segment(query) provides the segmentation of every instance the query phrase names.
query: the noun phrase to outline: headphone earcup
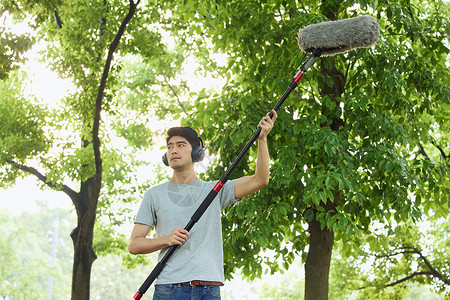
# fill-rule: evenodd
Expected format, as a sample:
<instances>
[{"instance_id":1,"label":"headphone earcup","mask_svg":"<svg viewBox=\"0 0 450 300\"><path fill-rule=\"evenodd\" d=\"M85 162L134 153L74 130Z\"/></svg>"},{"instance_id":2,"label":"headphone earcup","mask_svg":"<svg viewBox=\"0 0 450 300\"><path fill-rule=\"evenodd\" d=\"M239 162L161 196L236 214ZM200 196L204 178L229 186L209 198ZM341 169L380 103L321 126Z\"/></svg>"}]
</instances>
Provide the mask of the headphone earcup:
<instances>
[{"instance_id":1,"label":"headphone earcup","mask_svg":"<svg viewBox=\"0 0 450 300\"><path fill-rule=\"evenodd\" d=\"M169 166L168 160L167 157L167 153L164 153L163 157L162 155L162 160L165 165L168 166Z\"/></svg>"},{"instance_id":2,"label":"headphone earcup","mask_svg":"<svg viewBox=\"0 0 450 300\"><path fill-rule=\"evenodd\" d=\"M204 159L205 155L205 150L201 147L197 146L192 150L191 157L193 162L198 162Z\"/></svg>"},{"instance_id":3,"label":"headphone earcup","mask_svg":"<svg viewBox=\"0 0 450 300\"><path fill-rule=\"evenodd\" d=\"M203 141L200 137L198 137L201 146L195 146L191 153L191 158L193 162L198 162L203 160L205 156L204 142ZM168 160L167 157L167 151L162 157L162 159L163 163L167 166L169 166Z\"/></svg>"}]
</instances>

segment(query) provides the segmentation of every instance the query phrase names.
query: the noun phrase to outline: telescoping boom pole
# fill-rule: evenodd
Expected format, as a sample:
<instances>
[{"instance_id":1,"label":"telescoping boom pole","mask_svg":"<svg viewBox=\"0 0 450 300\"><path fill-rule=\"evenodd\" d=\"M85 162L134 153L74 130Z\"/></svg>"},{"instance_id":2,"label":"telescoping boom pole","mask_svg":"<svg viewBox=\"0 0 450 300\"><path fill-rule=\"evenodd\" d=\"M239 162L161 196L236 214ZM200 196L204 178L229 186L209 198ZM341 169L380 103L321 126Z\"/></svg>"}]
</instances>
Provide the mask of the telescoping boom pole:
<instances>
[{"instance_id":1,"label":"telescoping boom pole","mask_svg":"<svg viewBox=\"0 0 450 300\"><path fill-rule=\"evenodd\" d=\"M257 139L262 129L258 128L251 138L238 155L234 161L205 198L197 209L184 229L190 231L192 228L198 221L228 180L230 175ZM163 269L166 263L179 246L175 245L169 249L161 260L157 264L133 297L136 300L140 300ZM288 88L278 102L273 108L277 112L291 92L295 89L305 73L313 63L315 58L320 56L320 52L316 53L310 55L300 68ZM269 117L273 118L273 113L270 111Z\"/></svg>"}]
</instances>

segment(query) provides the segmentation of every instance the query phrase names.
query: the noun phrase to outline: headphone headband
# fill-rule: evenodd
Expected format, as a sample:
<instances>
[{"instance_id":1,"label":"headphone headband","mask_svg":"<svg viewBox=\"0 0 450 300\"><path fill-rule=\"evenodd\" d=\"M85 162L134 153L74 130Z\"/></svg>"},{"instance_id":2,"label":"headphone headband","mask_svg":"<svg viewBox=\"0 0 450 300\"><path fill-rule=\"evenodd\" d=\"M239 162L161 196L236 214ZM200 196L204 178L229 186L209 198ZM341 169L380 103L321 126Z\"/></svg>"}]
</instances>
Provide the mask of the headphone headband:
<instances>
[{"instance_id":1,"label":"headphone headband","mask_svg":"<svg viewBox=\"0 0 450 300\"><path fill-rule=\"evenodd\" d=\"M201 137L198 137L198 139L200 143L200 147L203 149L205 149L204 141L203 141Z\"/></svg>"}]
</instances>

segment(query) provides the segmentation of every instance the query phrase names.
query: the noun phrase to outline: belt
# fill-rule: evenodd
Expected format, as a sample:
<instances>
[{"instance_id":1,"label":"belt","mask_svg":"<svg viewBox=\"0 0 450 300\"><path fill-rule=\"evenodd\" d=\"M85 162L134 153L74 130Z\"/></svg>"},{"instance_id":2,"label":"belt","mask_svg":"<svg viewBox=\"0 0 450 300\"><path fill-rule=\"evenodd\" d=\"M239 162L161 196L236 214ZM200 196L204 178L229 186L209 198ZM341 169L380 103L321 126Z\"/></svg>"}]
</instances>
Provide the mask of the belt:
<instances>
[{"instance_id":1,"label":"belt","mask_svg":"<svg viewBox=\"0 0 450 300\"><path fill-rule=\"evenodd\" d=\"M222 282L208 281L192 280L194 281L180 283L184 285L197 286L223 286L223 284Z\"/></svg>"}]
</instances>

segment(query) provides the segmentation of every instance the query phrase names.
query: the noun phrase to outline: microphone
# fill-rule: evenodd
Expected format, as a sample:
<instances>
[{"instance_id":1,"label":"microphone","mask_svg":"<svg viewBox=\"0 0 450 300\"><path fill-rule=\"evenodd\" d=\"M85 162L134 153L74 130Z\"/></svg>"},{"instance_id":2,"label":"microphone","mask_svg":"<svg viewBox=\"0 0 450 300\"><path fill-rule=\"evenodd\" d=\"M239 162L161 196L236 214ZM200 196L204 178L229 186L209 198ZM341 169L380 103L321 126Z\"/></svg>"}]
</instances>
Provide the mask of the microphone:
<instances>
[{"instance_id":1,"label":"microphone","mask_svg":"<svg viewBox=\"0 0 450 300\"><path fill-rule=\"evenodd\" d=\"M314 53L319 51L320 56L330 56L346 52L355 48L367 48L372 46L379 40L380 32L378 21L373 16L360 16L341 20L325 22L311 25L299 30L297 40L301 50L308 53Z\"/></svg>"}]
</instances>

